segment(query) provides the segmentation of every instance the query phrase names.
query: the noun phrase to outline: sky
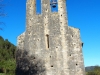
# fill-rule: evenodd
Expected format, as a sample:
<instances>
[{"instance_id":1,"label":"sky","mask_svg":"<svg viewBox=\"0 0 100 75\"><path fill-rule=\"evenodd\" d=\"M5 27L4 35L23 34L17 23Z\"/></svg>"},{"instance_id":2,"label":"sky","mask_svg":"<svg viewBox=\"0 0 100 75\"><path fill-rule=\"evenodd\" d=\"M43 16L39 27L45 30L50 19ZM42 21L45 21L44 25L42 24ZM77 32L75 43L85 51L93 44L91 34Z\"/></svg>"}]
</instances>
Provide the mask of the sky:
<instances>
[{"instance_id":1,"label":"sky","mask_svg":"<svg viewBox=\"0 0 100 75\"><path fill-rule=\"evenodd\" d=\"M83 47L82 52L83 50L84 65L87 66L91 66L100 65L100 38L99 40L100 36L100 0L67 0L66 5L67 3L67 8L66 12L67 10L68 20L68 25L73 27L78 28L80 29L81 39L84 44ZM5 23L4 25L0 25L3 29L4 30L0 31L0 36L1 36L5 39L7 39L12 43L15 45L17 45L17 38L20 34L24 32L26 28L26 0L4 0L4 3L6 3L6 6L4 8L4 12L8 14L7 15L6 17L0 17L0 21ZM39 7L39 3L37 3L38 5Z\"/></svg>"}]
</instances>

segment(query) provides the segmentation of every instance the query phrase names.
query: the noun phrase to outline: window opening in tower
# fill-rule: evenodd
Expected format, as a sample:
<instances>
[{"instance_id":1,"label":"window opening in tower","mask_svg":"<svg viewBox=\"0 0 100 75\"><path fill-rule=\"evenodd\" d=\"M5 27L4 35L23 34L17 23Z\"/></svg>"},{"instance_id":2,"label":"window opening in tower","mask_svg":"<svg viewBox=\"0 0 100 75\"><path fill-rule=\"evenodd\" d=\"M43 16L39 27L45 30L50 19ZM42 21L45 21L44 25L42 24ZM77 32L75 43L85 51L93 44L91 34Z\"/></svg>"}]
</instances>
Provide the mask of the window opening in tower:
<instances>
[{"instance_id":1,"label":"window opening in tower","mask_svg":"<svg viewBox=\"0 0 100 75\"><path fill-rule=\"evenodd\" d=\"M41 10L42 10L41 5L41 0L36 0L36 13L37 15L42 13Z\"/></svg>"},{"instance_id":2,"label":"window opening in tower","mask_svg":"<svg viewBox=\"0 0 100 75\"><path fill-rule=\"evenodd\" d=\"M57 4L57 0L51 0L50 5L54 8L55 8Z\"/></svg>"},{"instance_id":3,"label":"window opening in tower","mask_svg":"<svg viewBox=\"0 0 100 75\"><path fill-rule=\"evenodd\" d=\"M58 1L56 0L50 0L51 12L58 12Z\"/></svg>"}]
</instances>

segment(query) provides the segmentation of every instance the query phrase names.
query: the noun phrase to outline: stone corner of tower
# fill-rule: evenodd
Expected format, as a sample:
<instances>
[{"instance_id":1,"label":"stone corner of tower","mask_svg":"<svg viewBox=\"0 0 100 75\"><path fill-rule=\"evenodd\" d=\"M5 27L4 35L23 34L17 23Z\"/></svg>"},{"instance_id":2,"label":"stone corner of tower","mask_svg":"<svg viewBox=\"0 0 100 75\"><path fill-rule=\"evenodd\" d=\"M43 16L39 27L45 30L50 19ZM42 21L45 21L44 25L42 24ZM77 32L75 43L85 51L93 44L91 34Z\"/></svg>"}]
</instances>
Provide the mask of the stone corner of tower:
<instances>
[{"instance_id":1,"label":"stone corner of tower","mask_svg":"<svg viewBox=\"0 0 100 75\"><path fill-rule=\"evenodd\" d=\"M24 32L17 37L17 42L21 41L19 40L24 40L25 36L25 32Z\"/></svg>"},{"instance_id":2,"label":"stone corner of tower","mask_svg":"<svg viewBox=\"0 0 100 75\"><path fill-rule=\"evenodd\" d=\"M80 32L80 29L79 28L71 27L73 26L68 26L68 28L75 31Z\"/></svg>"}]
</instances>

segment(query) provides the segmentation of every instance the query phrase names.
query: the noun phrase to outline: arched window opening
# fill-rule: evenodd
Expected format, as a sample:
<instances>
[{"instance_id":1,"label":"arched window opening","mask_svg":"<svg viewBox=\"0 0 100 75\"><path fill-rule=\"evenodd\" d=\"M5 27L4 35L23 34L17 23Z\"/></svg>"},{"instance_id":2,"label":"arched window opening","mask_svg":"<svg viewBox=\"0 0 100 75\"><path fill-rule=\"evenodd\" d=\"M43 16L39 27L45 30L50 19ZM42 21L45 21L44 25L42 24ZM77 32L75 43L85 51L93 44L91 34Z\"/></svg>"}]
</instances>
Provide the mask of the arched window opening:
<instances>
[{"instance_id":1,"label":"arched window opening","mask_svg":"<svg viewBox=\"0 0 100 75\"><path fill-rule=\"evenodd\" d=\"M51 10L53 12L58 12L58 5L57 0L50 0Z\"/></svg>"},{"instance_id":2,"label":"arched window opening","mask_svg":"<svg viewBox=\"0 0 100 75\"><path fill-rule=\"evenodd\" d=\"M36 14L41 14L41 0L36 0Z\"/></svg>"}]
</instances>

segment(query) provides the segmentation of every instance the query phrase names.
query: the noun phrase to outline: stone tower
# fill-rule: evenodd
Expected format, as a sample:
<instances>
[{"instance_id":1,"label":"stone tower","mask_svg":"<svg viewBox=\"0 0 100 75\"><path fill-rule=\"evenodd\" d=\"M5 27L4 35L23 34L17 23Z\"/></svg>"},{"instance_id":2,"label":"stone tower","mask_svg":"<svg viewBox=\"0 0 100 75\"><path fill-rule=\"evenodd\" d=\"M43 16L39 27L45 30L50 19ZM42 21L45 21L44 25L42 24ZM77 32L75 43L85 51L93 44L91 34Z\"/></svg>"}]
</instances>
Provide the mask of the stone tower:
<instances>
[{"instance_id":1,"label":"stone tower","mask_svg":"<svg viewBox=\"0 0 100 75\"><path fill-rule=\"evenodd\" d=\"M82 51L82 42L80 39L80 33L79 29L68 26L68 21L66 13L66 0L59 0L57 1L58 7L58 12L52 12L51 9L50 0L41 0L41 11L42 13L37 15L36 12L36 0L27 0L27 5L26 12L27 10L26 19L26 31L19 36L18 37L17 48L19 52L22 51L22 53L18 53L20 54L16 53L17 67L22 67L22 69L30 73L20 74L18 75L32 75L35 73L31 73L32 72L27 70L31 70L29 66L28 66L31 62L31 64L33 64L38 60L40 60L36 66L37 67L39 67L39 70L43 68L46 69L40 72L38 70L35 72L38 75L85 75L84 63ZM24 61L21 61L25 63L22 65L20 58L21 59L25 58L29 59L30 63L27 65L28 67L25 67L25 64L28 64ZM26 51L27 52L26 55L22 54ZM30 57L34 56L33 57L33 58ZM19 72L18 70L17 72ZM40 65L42 66L39 66Z\"/></svg>"}]
</instances>

